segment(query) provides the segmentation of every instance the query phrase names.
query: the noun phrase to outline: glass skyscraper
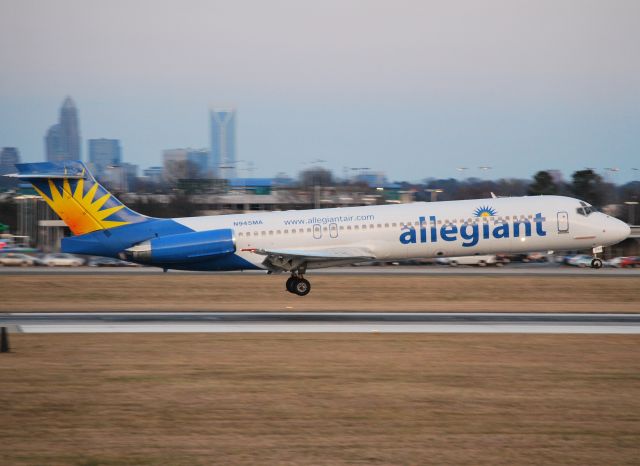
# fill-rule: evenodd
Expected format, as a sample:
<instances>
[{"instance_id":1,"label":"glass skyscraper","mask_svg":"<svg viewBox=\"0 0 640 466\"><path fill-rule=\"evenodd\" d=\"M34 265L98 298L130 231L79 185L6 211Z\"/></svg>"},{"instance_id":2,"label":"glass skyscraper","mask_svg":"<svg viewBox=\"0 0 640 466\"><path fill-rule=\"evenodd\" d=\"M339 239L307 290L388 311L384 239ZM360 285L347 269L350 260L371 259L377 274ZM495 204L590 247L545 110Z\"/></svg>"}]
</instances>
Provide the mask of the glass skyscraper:
<instances>
[{"instance_id":1,"label":"glass skyscraper","mask_svg":"<svg viewBox=\"0 0 640 466\"><path fill-rule=\"evenodd\" d=\"M236 112L236 108L230 108L212 107L210 110L211 134L211 143L210 160L212 172L219 178L229 179L235 177L236 169L236 142L235 138Z\"/></svg>"},{"instance_id":2,"label":"glass skyscraper","mask_svg":"<svg viewBox=\"0 0 640 466\"><path fill-rule=\"evenodd\" d=\"M45 137L45 148L47 161L81 160L81 153L79 123L77 109L74 102L70 97L66 97L60 110L59 122L49 128Z\"/></svg>"},{"instance_id":3,"label":"glass skyscraper","mask_svg":"<svg viewBox=\"0 0 640 466\"><path fill-rule=\"evenodd\" d=\"M91 139L88 141L89 151L89 162L93 165L94 173L97 177L101 177L104 173L106 168L109 166L119 165L121 162L121 149L119 140L115 139Z\"/></svg>"}]
</instances>

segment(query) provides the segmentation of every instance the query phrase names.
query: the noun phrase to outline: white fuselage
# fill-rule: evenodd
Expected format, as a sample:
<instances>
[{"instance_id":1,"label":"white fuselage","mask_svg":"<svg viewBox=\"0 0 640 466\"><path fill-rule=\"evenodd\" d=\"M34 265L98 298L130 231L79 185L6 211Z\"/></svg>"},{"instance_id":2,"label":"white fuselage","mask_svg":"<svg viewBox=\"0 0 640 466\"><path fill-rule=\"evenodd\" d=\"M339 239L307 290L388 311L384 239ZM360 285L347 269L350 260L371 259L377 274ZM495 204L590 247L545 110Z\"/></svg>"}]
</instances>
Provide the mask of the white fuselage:
<instances>
[{"instance_id":1,"label":"white fuselage","mask_svg":"<svg viewBox=\"0 0 640 466\"><path fill-rule=\"evenodd\" d=\"M353 247L368 251L371 257L380 260L465 256L480 254L511 253L586 249L618 243L628 235L628 226L623 222L598 212L580 213L585 204L576 199L559 196L537 196L533 197L502 198L407 204L274 212L256 212L247 214L181 218L176 221L196 231L230 228L234 231L237 255L258 267L263 267L264 256L256 254L254 250L277 250L281 249L311 251Z\"/></svg>"}]
</instances>

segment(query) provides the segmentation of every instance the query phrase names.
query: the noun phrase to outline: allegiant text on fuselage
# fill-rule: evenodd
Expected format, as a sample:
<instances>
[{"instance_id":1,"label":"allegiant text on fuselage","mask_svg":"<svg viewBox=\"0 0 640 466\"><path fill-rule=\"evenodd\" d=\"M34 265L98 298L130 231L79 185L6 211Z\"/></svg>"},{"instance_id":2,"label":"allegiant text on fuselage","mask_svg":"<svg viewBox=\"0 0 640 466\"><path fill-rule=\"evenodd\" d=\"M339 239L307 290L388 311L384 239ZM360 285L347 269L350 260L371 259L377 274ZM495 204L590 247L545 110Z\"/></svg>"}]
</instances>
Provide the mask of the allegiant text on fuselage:
<instances>
[{"instance_id":1,"label":"allegiant text on fuselage","mask_svg":"<svg viewBox=\"0 0 640 466\"><path fill-rule=\"evenodd\" d=\"M487 221L466 223L459 225L448 223L438 226L436 216L429 216L429 223L426 216L419 217L419 229L412 226L404 226L399 238L401 244L435 243L440 240L450 242L458 240L458 235L463 241L461 246L468 247L476 246L481 239L500 239L514 237L531 237L534 233L538 236L542 237L548 234L543 228L544 219L541 213L536 213L532 220L535 226L527 219L514 219L513 221L499 220L492 224Z\"/></svg>"}]
</instances>

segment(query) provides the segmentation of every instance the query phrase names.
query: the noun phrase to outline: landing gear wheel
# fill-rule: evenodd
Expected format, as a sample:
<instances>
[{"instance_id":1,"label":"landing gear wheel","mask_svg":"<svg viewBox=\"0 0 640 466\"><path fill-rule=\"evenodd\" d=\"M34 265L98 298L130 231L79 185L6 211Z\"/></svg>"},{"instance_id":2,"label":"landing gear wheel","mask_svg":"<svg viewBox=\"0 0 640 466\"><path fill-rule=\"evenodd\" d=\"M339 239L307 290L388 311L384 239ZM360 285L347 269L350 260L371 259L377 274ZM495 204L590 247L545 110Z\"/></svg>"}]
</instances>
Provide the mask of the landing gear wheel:
<instances>
[{"instance_id":1,"label":"landing gear wheel","mask_svg":"<svg viewBox=\"0 0 640 466\"><path fill-rule=\"evenodd\" d=\"M292 276L288 278L286 282L286 290L291 293L295 293L294 289L296 281L299 280L297 277Z\"/></svg>"},{"instance_id":2,"label":"landing gear wheel","mask_svg":"<svg viewBox=\"0 0 640 466\"><path fill-rule=\"evenodd\" d=\"M294 287L294 293L300 296L304 296L308 294L310 292L311 286L309 281L305 279L301 278L300 278L296 280Z\"/></svg>"},{"instance_id":3,"label":"landing gear wheel","mask_svg":"<svg viewBox=\"0 0 640 466\"><path fill-rule=\"evenodd\" d=\"M603 264L601 259L597 258L593 258L591 262L591 268L598 269L602 268Z\"/></svg>"}]
</instances>

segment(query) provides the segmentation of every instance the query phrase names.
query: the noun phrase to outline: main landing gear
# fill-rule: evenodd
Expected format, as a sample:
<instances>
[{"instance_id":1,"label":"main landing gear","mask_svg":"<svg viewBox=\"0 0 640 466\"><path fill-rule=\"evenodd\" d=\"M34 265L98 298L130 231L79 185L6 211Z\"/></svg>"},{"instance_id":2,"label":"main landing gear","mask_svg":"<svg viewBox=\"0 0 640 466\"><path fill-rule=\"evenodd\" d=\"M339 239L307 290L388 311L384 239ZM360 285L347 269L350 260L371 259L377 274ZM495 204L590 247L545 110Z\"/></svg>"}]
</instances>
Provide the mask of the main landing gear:
<instances>
[{"instance_id":1,"label":"main landing gear","mask_svg":"<svg viewBox=\"0 0 640 466\"><path fill-rule=\"evenodd\" d=\"M301 274L292 273L291 277L286 281L286 289L291 293L296 294L300 296L305 296L310 292L311 286L309 281L303 278Z\"/></svg>"},{"instance_id":2,"label":"main landing gear","mask_svg":"<svg viewBox=\"0 0 640 466\"><path fill-rule=\"evenodd\" d=\"M602 260L597 257L597 254L602 252L602 246L593 248L593 259L592 259L590 264L591 268L598 269L602 268L603 264Z\"/></svg>"}]
</instances>

